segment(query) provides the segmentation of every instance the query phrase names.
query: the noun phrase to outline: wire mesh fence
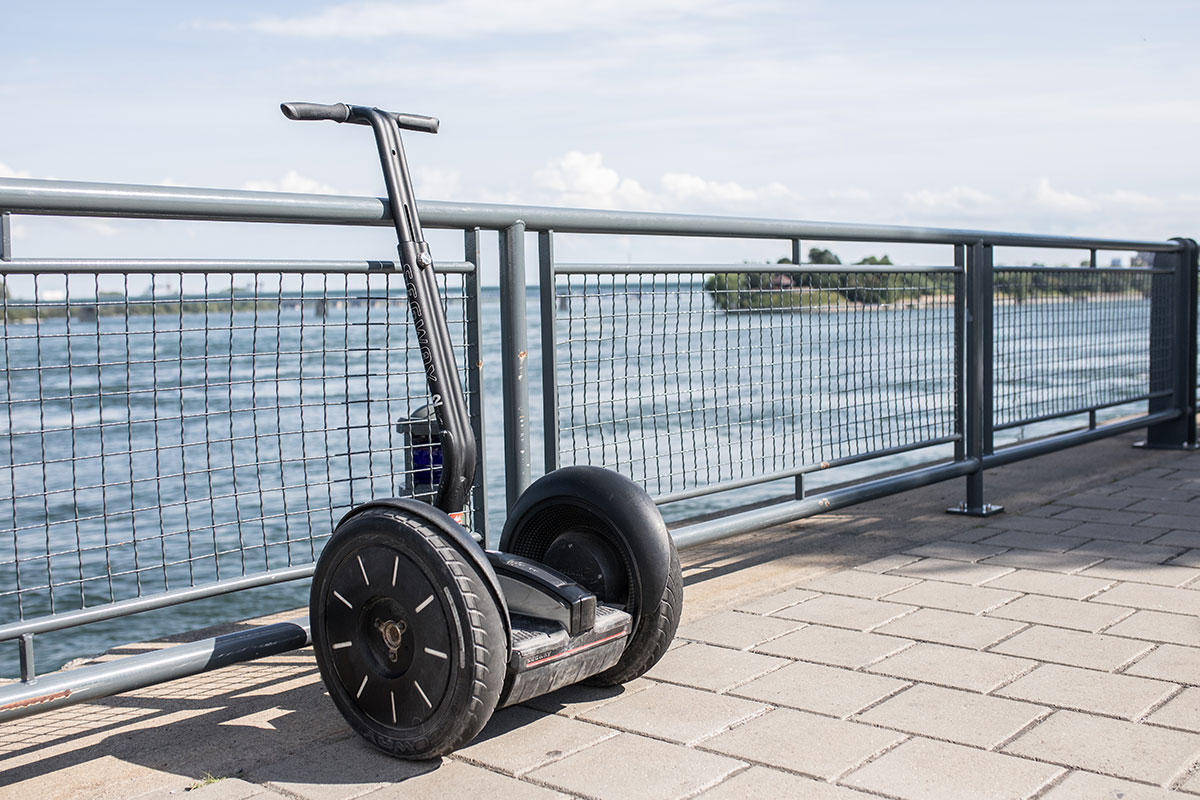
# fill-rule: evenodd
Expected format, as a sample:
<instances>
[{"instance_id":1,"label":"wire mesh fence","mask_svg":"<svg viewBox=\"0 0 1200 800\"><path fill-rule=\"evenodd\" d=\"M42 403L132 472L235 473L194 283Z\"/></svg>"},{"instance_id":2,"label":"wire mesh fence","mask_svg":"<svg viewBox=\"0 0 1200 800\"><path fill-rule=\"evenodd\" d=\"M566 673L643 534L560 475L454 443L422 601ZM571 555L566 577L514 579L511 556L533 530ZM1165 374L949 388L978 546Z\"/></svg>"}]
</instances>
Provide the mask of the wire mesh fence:
<instances>
[{"instance_id":1,"label":"wire mesh fence","mask_svg":"<svg viewBox=\"0 0 1200 800\"><path fill-rule=\"evenodd\" d=\"M580 267L558 276L555 335L560 463L601 465L621 471L660 497L790 471L803 467L949 441L956 435L955 272L951 271L816 272L804 267L791 272L691 272L646 270L635 274L588 273Z\"/></svg>"},{"instance_id":2,"label":"wire mesh fence","mask_svg":"<svg viewBox=\"0 0 1200 800\"><path fill-rule=\"evenodd\" d=\"M1152 325L1170 329L1169 314L1151 314L1153 284L1165 282L1167 276L1143 269L997 268L994 274L994 370L993 377L994 427L1013 427L1040 420L1145 400L1150 396L1150 373L1165 366L1171 354L1150 348Z\"/></svg>"},{"instance_id":3,"label":"wire mesh fence","mask_svg":"<svg viewBox=\"0 0 1200 800\"><path fill-rule=\"evenodd\" d=\"M0 305L0 533L0 623L22 620L311 562L343 512L372 497L410 494L416 477L406 464L403 420L427 399L422 360L413 340L402 279L395 273L356 274L207 273L6 275ZM469 334L465 274L446 274L439 278L459 363Z\"/></svg>"}]
</instances>

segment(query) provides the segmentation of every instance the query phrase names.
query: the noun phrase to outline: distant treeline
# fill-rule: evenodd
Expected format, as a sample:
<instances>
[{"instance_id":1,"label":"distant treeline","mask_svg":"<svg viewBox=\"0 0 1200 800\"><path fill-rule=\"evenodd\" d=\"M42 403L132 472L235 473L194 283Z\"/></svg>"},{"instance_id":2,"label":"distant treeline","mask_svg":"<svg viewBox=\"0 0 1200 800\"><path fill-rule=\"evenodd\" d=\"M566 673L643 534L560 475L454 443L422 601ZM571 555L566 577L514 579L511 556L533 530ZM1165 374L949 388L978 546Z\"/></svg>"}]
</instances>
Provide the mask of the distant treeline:
<instances>
[{"instance_id":1,"label":"distant treeline","mask_svg":"<svg viewBox=\"0 0 1200 800\"><path fill-rule=\"evenodd\" d=\"M748 310L797 309L855 304L874 305L907 303L926 296L954 295L956 276L948 273L862 272L838 272L833 269L842 264L839 257L827 249L811 248L808 264L831 266L831 272L788 271L782 266L793 264L789 258L779 258L774 271L721 273L708 276L704 285L718 308L729 311ZM994 295L1022 302L1035 298L1065 297L1079 299L1098 294L1138 294L1149 297L1150 281L1146 274L1099 270L1093 273L1044 271L1007 271L999 267L995 272ZM893 266L890 257L869 256L854 265Z\"/></svg>"},{"instance_id":2,"label":"distant treeline","mask_svg":"<svg viewBox=\"0 0 1200 800\"><path fill-rule=\"evenodd\" d=\"M55 319L69 317L85 321L106 317L120 317L150 315L172 315L202 313L213 314L253 311L276 311L281 304L278 300L261 300L228 298L159 300L146 298L127 298L119 293L99 293L95 299L75 300L23 300L10 304L4 296L4 287L0 283L0 319L16 322Z\"/></svg>"}]
</instances>

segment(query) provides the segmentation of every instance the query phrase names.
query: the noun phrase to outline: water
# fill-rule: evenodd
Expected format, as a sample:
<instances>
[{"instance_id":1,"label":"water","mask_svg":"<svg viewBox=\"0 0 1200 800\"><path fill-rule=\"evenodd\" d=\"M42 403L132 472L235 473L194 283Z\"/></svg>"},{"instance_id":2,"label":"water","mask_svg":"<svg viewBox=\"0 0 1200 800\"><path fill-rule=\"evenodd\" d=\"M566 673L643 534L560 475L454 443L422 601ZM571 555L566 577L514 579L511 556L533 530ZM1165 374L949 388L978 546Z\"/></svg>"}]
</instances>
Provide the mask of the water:
<instances>
[{"instance_id":1,"label":"water","mask_svg":"<svg viewBox=\"0 0 1200 800\"><path fill-rule=\"evenodd\" d=\"M359 502L405 492L403 439L394 425L424 401L421 366L408 338L406 310L398 299L372 304L364 325L351 307L319 319L307 308L120 316L10 324L5 329L6 451L0 456L0 623L104 602L310 561L342 513ZM725 314L691 283L629 291L596 285L575 287L560 307L557 356L563 462L614 465L658 495L949 435L953 432L952 308L934 298L891 309L820 309L797 313ZM1149 302L1132 296L1097 303L1049 302L997 308L997 414L1002 420L1145 392ZM43 672L115 645L306 605L307 581L239 593L37 637L38 669ZM484 291L482 323L490 538L496 540L504 514L499 295ZM531 456L534 476L542 471L543 430L537 295L528 295ZM791 490L790 480L669 504L663 511L673 520L774 498ZM810 488L950 455L949 444L814 474ZM1001 433L998 442L1044 433L1062 423L1043 423ZM17 674L16 643L0 649L0 676ZM451 326L461 339L462 308L451 297ZM22 608L18 612L14 560L22 563ZM1102 420L1129 409L1102 411Z\"/></svg>"}]
</instances>

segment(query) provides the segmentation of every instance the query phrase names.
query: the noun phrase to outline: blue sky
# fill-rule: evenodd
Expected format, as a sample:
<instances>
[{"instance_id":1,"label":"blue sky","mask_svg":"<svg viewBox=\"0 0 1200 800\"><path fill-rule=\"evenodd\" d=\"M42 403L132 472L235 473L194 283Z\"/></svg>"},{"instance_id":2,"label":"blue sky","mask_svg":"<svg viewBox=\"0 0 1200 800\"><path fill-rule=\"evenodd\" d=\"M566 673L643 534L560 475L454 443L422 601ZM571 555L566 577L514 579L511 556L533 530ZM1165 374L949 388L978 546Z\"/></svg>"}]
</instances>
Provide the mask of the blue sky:
<instances>
[{"instance_id":1,"label":"blue sky","mask_svg":"<svg viewBox=\"0 0 1200 800\"><path fill-rule=\"evenodd\" d=\"M420 197L1158 238L1200 234L1200 181L1193 150L1200 135L1200 68L1195 41L1200 2L796 2L708 0L557 1L413 0L408 2L2 3L0 176L378 194L381 189L372 147L345 127L287 122L277 111L280 100L348 101L440 116L442 134L407 139ZM267 239L225 226L134 225L21 220L16 231L18 255L259 255L294 250L321 255L379 257L387 236L313 230ZM566 257L650 260L662 256L657 242L569 243ZM721 246L720 259L765 258L785 254L779 244L750 242Z\"/></svg>"}]
</instances>

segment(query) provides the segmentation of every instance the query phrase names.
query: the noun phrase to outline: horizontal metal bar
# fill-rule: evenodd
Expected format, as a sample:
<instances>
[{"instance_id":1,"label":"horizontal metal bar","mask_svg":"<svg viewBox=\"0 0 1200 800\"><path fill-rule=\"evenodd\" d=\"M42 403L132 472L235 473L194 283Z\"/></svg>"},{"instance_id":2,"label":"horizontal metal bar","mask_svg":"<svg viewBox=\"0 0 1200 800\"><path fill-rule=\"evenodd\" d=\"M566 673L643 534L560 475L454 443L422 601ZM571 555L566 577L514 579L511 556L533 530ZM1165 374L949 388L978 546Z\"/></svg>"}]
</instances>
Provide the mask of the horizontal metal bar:
<instances>
[{"instance_id":1,"label":"horizontal metal bar","mask_svg":"<svg viewBox=\"0 0 1200 800\"><path fill-rule=\"evenodd\" d=\"M1007 446L983 457L984 468L990 469L1078 445L1179 418L1182 413L1177 408L1098 427L1048 437L1029 442Z\"/></svg>"},{"instance_id":2,"label":"horizontal metal bar","mask_svg":"<svg viewBox=\"0 0 1200 800\"><path fill-rule=\"evenodd\" d=\"M785 220L432 201L420 202L423 226L435 228L502 230L522 221L527 231L575 233L790 239L943 244L987 244L1007 246L1176 252L1184 246L1177 242L1096 239L986 231ZM392 219L386 199L371 197L353 197L230 190L0 178L0 212L59 215L351 225L391 225Z\"/></svg>"},{"instance_id":3,"label":"horizontal metal bar","mask_svg":"<svg viewBox=\"0 0 1200 800\"><path fill-rule=\"evenodd\" d=\"M6 274L83 273L240 273L262 274L267 273L361 273L365 274L399 272L400 264L391 261L357 260L352 261L330 260L234 260L212 259L16 259L0 264L0 270ZM434 265L437 272L470 274L475 271L475 265L469 262L444 262Z\"/></svg>"},{"instance_id":4,"label":"horizontal metal bar","mask_svg":"<svg viewBox=\"0 0 1200 800\"><path fill-rule=\"evenodd\" d=\"M910 452L934 446L958 441L961 437L954 435L912 444L897 446L869 453L805 465L797 468L736 480L722 482L666 494L654 496L654 503L661 505L761 484L864 462L888 456Z\"/></svg>"},{"instance_id":5,"label":"horizontal metal bar","mask_svg":"<svg viewBox=\"0 0 1200 800\"><path fill-rule=\"evenodd\" d=\"M1157 391L1129 398L1090 406L1079 407L1071 410L1054 412L1005 423L994 425L993 430L997 431L1078 415L1100 410L1171 395L1172 391Z\"/></svg>"},{"instance_id":6,"label":"horizontal metal bar","mask_svg":"<svg viewBox=\"0 0 1200 800\"><path fill-rule=\"evenodd\" d=\"M944 273L962 273L962 268L951 266L917 266L838 264L833 265L754 263L722 264L619 264L597 263L555 263L554 272L561 275L581 275L604 274L620 275L635 274L694 274L783 272L790 273L905 273L933 274Z\"/></svg>"},{"instance_id":7,"label":"horizontal metal bar","mask_svg":"<svg viewBox=\"0 0 1200 800\"><path fill-rule=\"evenodd\" d=\"M994 272L1039 273L1073 273L1082 275L1102 273L1131 274L1174 274L1174 269L1143 267L1059 267L1037 266L1013 266L999 265L994 267Z\"/></svg>"},{"instance_id":8,"label":"horizontal metal bar","mask_svg":"<svg viewBox=\"0 0 1200 800\"><path fill-rule=\"evenodd\" d=\"M274 570L130 599L94 607L0 625L0 641L14 639L24 634L38 634L120 617L209 597L311 577L314 570L313 564Z\"/></svg>"},{"instance_id":9,"label":"horizontal metal bar","mask_svg":"<svg viewBox=\"0 0 1200 800\"><path fill-rule=\"evenodd\" d=\"M671 534L676 546L681 549L706 543L737 534L770 527L847 506L973 473L980 469L980 462L977 458L914 469L898 474L812 495L803 499L774 504L749 511L672 529Z\"/></svg>"},{"instance_id":10,"label":"horizontal metal bar","mask_svg":"<svg viewBox=\"0 0 1200 800\"><path fill-rule=\"evenodd\" d=\"M307 646L312 641L307 618L294 621L256 627L190 643L177 645L143 654L128 656L97 664L48 674L29 682L18 682L0 686L0 724L37 713L101 698L217 669L233 664L287 652Z\"/></svg>"}]
</instances>

